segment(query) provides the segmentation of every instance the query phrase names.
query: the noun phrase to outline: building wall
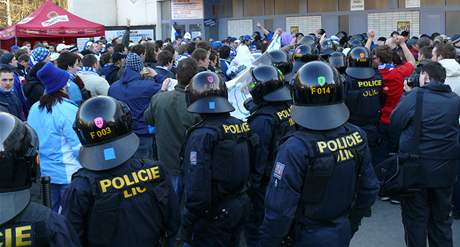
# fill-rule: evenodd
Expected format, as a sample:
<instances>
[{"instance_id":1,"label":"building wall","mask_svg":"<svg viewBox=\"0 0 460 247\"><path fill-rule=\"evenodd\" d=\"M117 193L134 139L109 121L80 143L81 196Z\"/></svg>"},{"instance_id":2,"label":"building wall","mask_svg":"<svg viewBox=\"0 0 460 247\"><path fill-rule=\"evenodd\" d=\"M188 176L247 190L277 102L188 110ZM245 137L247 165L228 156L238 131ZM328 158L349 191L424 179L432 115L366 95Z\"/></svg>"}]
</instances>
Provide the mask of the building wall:
<instances>
[{"instance_id":1,"label":"building wall","mask_svg":"<svg viewBox=\"0 0 460 247\"><path fill-rule=\"evenodd\" d=\"M96 0L98 1L90 0L69 0L69 11L84 18L108 26L122 26L127 25L127 19L131 19L131 25L156 25L158 22L158 16L157 0Z\"/></svg>"}]
</instances>

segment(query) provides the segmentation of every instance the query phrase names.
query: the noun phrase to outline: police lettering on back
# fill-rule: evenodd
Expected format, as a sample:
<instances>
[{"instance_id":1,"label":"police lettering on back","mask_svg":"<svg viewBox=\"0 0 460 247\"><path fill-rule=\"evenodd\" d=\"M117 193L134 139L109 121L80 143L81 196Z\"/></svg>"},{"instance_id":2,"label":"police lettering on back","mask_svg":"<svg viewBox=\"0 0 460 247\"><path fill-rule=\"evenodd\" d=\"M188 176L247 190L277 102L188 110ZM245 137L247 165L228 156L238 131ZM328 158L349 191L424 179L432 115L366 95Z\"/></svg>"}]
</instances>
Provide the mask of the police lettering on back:
<instances>
[{"instance_id":1,"label":"police lettering on back","mask_svg":"<svg viewBox=\"0 0 460 247\"><path fill-rule=\"evenodd\" d=\"M7 247L32 246L32 226L30 225L27 225L23 226L18 226L10 228L2 229L0 232L0 247Z\"/></svg>"},{"instance_id":2,"label":"police lettering on back","mask_svg":"<svg viewBox=\"0 0 460 247\"><path fill-rule=\"evenodd\" d=\"M316 144L318 149L320 153L324 153L328 152L337 153L337 162L343 162L350 159L354 158L353 152L350 149L362 143L363 140L359 132L355 132L345 136L330 140L322 141L318 141Z\"/></svg>"}]
</instances>

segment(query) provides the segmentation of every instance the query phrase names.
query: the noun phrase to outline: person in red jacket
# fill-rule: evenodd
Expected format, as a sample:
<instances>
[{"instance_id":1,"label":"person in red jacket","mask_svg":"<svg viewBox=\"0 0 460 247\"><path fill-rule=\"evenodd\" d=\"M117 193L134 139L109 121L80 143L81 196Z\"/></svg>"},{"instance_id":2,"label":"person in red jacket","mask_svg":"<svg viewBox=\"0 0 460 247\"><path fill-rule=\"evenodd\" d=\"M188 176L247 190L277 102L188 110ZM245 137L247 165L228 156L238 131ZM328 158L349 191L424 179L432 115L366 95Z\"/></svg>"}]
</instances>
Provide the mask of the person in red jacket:
<instances>
[{"instance_id":1,"label":"person in red jacket","mask_svg":"<svg viewBox=\"0 0 460 247\"><path fill-rule=\"evenodd\" d=\"M406 44L403 36L397 36L388 39L385 45L375 48L373 52L373 63L375 67L377 67L384 81L384 93L385 99L384 104L381 110L380 123L379 129L381 133L382 142L381 145L381 157L378 157L377 160L382 160L391 152L397 152L399 139L399 134L389 128L390 124L390 116L392 112L397 105L403 93L404 85L404 80L410 76L414 70L416 62L414 57ZM375 37L375 33L371 30L368 34L368 40L365 47L370 47L372 41ZM398 57L396 50L400 49L404 55L399 59L394 59ZM400 64L399 65L395 64L394 60L399 60Z\"/></svg>"}]
</instances>

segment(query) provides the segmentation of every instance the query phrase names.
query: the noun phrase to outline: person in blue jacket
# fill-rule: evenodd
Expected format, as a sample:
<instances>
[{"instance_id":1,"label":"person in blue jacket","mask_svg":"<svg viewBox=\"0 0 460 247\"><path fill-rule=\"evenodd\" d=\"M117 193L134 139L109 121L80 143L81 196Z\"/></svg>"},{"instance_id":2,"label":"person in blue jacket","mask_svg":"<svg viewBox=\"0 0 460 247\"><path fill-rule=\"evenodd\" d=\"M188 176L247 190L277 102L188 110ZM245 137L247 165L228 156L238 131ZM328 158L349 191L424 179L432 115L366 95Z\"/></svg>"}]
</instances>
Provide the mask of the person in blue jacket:
<instances>
[{"instance_id":1,"label":"person in blue jacket","mask_svg":"<svg viewBox=\"0 0 460 247\"><path fill-rule=\"evenodd\" d=\"M35 132L26 124L9 113L0 113L0 219L0 246L16 246L57 247L62 246L77 247L81 246L77 235L71 226L64 217L52 211L47 207L31 202L31 194L30 189L37 173L38 163L38 140Z\"/></svg>"},{"instance_id":2,"label":"person in blue jacket","mask_svg":"<svg viewBox=\"0 0 460 247\"><path fill-rule=\"evenodd\" d=\"M457 179L458 159L459 144L458 140L460 108L460 97L452 91L449 85L444 84L446 77L446 71L441 64L434 62L429 62L422 67L419 79L420 87L413 90L403 97L391 115L391 127L396 131L402 131L399 142L400 152L404 153L419 154L420 158L415 162L419 165L413 168L418 172L412 177L418 181L423 181L417 191L401 197L402 220L404 225L406 245L421 247L427 246L427 239L430 246L453 247L452 231L451 200L453 192L453 187ZM422 114L418 145L416 143L416 126L415 113L417 97L421 97L421 109Z\"/></svg>"},{"instance_id":3,"label":"person in blue jacket","mask_svg":"<svg viewBox=\"0 0 460 247\"><path fill-rule=\"evenodd\" d=\"M327 63L315 61L306 64L298 72L294 82L292 116L297 126L297 131L285 137L281 142L265 198L265 217L260 230L262 235L258 245L262 247L279 246L284 241L288 241L294 246L313 247L343 247L349 245L352 235L357 229L363 214L375 201L379 190L379 183L372 168L365 132L352 124L347 123L349 112L344 103L343 83L338 79L338 73Z\"/></svg>"},{"instance_id":4,"label":"person in blue jacket","mask_svg":"<svg viewBox=\"0 0 460 247\"><path fill-rule=\"evenodd\" d=\"M227 89L224 82L214 72L204 71L195 75L186 90L188 112L199 113L203 120L188 130L186 141L183 150L183 158L185 194L185 210L182 220L184 241L194 247L215 247L226 246L231 247L239 245L239 240L248 211L249 200L246 194L246 186L249 178L250 164L249 150L250 146L248 137L249 125L229 115L234 109L227 99Z\"/></svg>"},{"instance_id":5,"label":"person in blue jacket","mask_svg":"<svg viewBox=\"0 0 460 247\"><path fill-rule=\"evenodd\" d=\"M141 158L153 159L156 155L154 152L154 140L155 128L147 124L144 119L143 115L148 106L153 95L160 91L162 85L151 80L141 80L141 72L144 68L144 64L140 56L135 53L128 53L125 64L125 69L120 80L112 84L109 89L108 95L123 102L129 106L132 112L133 118L132 127L134 131L140 139L140 146L136 153L136 157ZM153 69L149 69L151 77L155 77L156 73Z\"/></svg>"},{"instance_id":6,"label":"person in blue jacket","mask_svg":"<svg viewBox=\"0 0 460 247\"><path fill-rule=\"evenodd\" d=\"M280 71L272 66L262 65L251 70L253 82L249 84L249 91L256 106L255 110L248 119L249 126L252 134L258 138L258 144L253 154L254 160L251 169L250 185L248 191L252 204L252 208L249 221L245 228L246 242L248 246L255 246L257 242L259 233L258 229L262 223L264 210L264 198L278 148L279 140L286 134L295 130L294 122L291 117L290 105L292 100L289 88L285 86L284 78Z\"/></svg>"},{"instance_id":7,"label":"person in blue jacket","mask_svg":"<svg viewBox=\"0 0 460 247\"><path fill-rule=\"evenodd\" d=\"M51 176L51 201L53 211L58 212L62 205L63 195L67 187L70 183L72 174L76 172L80 167L79 158L80 141L72 128L72 122L74 121L78 108L75 102L69 99L67 84L70 76L68 72L58 68L53 63L48 62L37 72L37 76L44 85L45 89L44 95L31 108L27 121L28 123L36 132L40 141L40 168L43 176Z\"/></svg>"},{"instance_id":8,"label":"person in blue jacket","mask_svg":"<svg viewBox=\"0 0 460 247\"><path fill-rule=\"evenodd\" d=\"M133 157L139 145L139 139L133 132L131 126L132 115L127 105L113 98L106 96L97 96L84 102L78 111L74 126L75 131L83 145L80 151L80 161L83 167L74 176L66 194L63 214L74 228L79 236L83 246L131 246L142 247L153 246L158 247L176 235L180 223L178 199L172 187L170 180L161 163L146 159L138 159Z\"/></svg>"}]
</instances>

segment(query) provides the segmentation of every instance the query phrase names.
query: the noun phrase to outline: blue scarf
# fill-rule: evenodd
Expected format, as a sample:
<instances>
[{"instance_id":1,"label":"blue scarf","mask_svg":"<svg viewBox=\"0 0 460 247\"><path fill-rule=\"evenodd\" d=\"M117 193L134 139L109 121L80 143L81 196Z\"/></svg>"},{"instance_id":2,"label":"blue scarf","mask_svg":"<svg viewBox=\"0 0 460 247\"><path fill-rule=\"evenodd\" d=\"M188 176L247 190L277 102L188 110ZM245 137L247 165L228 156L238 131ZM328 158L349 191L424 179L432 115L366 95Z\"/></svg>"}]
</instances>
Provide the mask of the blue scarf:
<instances>
[{"instance_id":1,"label":"blue scarf","mask_svg":"<svg viewBox=\"0 0 460 247\"><path fill-rule=\"evenodd\" d=\"M81 67L81 70L79 71L86 72L92 72L97 73L97 72L96 68L92 67Z\"/></svg>"},{"instance_id":2,"label":"blue scarf","mask_svg":"<svg viewBox=\"0 0 460 247\"><path fill-rule=\"evenodd\" d=\"M380 70L385 69L390 69L394 68L394 65L392 64L382 64L378 66L379 71Z\"/></svg>"}]
</instances>

